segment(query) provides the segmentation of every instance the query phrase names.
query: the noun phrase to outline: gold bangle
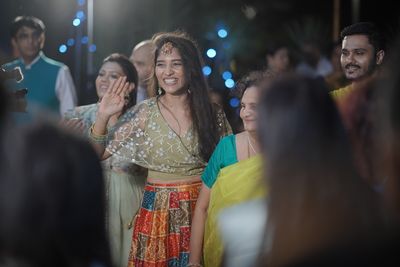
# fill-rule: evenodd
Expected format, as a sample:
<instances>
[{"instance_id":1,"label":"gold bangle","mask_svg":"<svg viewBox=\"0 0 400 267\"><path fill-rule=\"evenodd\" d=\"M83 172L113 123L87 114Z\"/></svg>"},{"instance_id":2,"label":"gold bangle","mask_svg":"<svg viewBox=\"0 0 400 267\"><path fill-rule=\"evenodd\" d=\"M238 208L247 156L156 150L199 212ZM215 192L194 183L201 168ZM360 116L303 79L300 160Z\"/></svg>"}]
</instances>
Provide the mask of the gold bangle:
<instances>
[{"instance_id":1,"label":"gold bangle","mask_svg":"<svg viewBox=\"0 0 400 267\"><path fill-rule=\"evenodd\" d=\"M203 267L202 264L198 263L189 263L185 266L188 267Z\"/></svg>"},{"instance_id":2,"label":"gold bangle","mask_svg":"<svg viewBox=\"0 0 400 267\"><path fill-rule=\"evenodd\" d=\"M107 137L108 136L108 132L106 128L106 133L104 134L98 134L94 131L94 127L95 123L93 123L90 128L90 130L91 134L95 137L99 137L99 138L103 137Z\"/></svg>"},{"instance_id":3,"label":"gold bangle","mask_svg":"<svg viewBox=\"0 0 400 267\"><path fill-rule=\"evenodd\" d=\"M93 125L92 125L89 130L89 138L95 143L100 144L104 146L105 146L107 141L108 135L97 135L93 130Z\"/></svg>"}]
</instances>

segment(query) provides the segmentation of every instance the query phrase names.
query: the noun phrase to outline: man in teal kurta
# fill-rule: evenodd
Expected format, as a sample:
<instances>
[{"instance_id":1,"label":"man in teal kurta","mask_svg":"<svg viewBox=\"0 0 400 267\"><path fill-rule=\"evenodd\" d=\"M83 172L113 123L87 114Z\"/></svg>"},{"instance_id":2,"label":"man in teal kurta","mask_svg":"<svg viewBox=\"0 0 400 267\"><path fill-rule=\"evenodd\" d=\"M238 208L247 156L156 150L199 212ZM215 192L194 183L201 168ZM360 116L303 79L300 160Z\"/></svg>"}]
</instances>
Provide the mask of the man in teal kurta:
<instances>
[{"instance_id":1,"label":"man in teal kurta","mask_svg":"<svg viewBox=\"0 0 400 267\"><path fill-rule=\"evenodd\" d=\"M29 90L26 96L28 113L31 113L35 107L41 109L63 115L66 111L75 107L77 101L75 87L68 67L62 63L46 57L41 50L43 48L45 36L44 35L45 27L42 21L37 18L28 16L14 18L11 28L12 43L18 52L20 57L13 61L4 65L3 68L7 70L11 70L17 67L20 68L24 78L19 84L11 80L9 86L13 90L25 88Z\"/></svg>"}]
</instances>

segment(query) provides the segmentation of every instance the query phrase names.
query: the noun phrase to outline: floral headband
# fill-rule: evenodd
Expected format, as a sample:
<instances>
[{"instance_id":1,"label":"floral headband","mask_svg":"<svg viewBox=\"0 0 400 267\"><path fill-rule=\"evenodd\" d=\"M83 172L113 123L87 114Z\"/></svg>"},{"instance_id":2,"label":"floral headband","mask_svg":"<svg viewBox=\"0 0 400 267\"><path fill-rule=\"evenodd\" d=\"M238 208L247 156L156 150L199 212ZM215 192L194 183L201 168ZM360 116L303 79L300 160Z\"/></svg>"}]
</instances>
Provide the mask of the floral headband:
<instances>
[{"instance_id":1,"label":"floral headband","mask_svg":"<svg viewBox=\"0 0 400 267\"><path fill-rule=\"evenodd\" d=\"M172 43L170 42L166 42L161 48L161 53L164 55L168 55L172 54L172 50L174 47Z\"/></svg>"}]
</instances>

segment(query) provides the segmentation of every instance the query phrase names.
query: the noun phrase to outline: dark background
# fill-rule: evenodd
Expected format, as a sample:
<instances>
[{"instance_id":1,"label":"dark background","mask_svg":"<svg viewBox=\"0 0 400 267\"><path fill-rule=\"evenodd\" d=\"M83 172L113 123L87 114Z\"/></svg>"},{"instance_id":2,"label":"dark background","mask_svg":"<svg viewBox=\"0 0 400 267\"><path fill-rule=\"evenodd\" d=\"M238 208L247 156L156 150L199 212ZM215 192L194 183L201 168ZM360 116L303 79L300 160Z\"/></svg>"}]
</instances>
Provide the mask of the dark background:
<instances>
[{"instance_id":1,"label":"dark background","mask_svg":"<svg viewBox=\"0 0 400 267\"><path fill-rule=\"evenodd\" d=\"M77 42L88 33L85 19L79 27L75 27L71 24L78 10L82 10L86 13L86 0L1 0L0 5L0 63L7 62L13 58L9 35L9 26L12 19L19 15L33 15L42 19L47 27L44 51L50 57L65 63L70 67L78 92L79 104L86 104L95 101L95 92L93 86L93 80L103 58L113 52L120 52L129 56L132 48L139 41L149 38L156 32L183 29L189 32L198 42L206 61L214 70L209 77L210 85L215 89L226 90L220 74L225 70L232 70L235 81L247 71L264 67L265 62L265 46L271 40L286 38L295 47L297 38L303 35L288 36L287 29L300 28L305 33L317 34L320 41L327 48L338 37L333 35L333 0L254 0L250 1L228 0L94 0L94 24L93 41L97 49L92 55L92 63L88 62L88 44L74 45L69 47L66 53L59 53L59 46L66 43L70 37ZM399 9L395 7L395 2L386 0L360 0L356 1L341 0L338 14L340 29L356 21L373 21L380 27L391 42L399 28ZM205 55L205 50L211 47L216 48L218 57L210 61ZM216 31L220 26L228 30L228 36L224 39L218 38ZM256 10L255 18L249 19L245 14L246 8ZM85 2L84 6L79 6L79 1ZM92 66L93 70L88 69L88 64ZM358 1L359 7L354 6Z\"/></svg>"}]
</instances>

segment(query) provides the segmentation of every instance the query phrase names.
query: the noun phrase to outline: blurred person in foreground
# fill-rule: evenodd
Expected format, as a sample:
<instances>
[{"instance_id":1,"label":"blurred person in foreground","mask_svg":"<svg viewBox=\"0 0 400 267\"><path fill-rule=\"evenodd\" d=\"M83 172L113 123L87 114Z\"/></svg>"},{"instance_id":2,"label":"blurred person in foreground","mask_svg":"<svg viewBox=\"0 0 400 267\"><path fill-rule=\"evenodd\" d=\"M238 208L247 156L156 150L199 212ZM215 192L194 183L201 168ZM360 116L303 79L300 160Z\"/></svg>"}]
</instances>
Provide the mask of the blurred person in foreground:
<instances>
[{"instance_id":1,"label":"blurred person in foreground","mask_svg":"<svg viewBox=\"0 0 400 267\"><path fill-rule=\"evenodd\" d=\"M105 224L105 199L104 184L101 167L98 156L89 142L62 130L50 123L37 122L8 129L4 138L7 142L3 146L7 152L2 154L2 165L0 179L0 266L14 267L37 267L48 266L71 267L91 267L96 266L107 267L111 266Z\"/></svg>"},{"instance_id":2,"label":"blurred person in foreground","mask_svg":"<svg viewBox=\"0 0 400 267\"><path fill-rule=\"evenodd\" d=\"M352 163L351 153L348 139L336 107L326 88L321 88L321 83L308 77L283 77L272 84L266 91L260 103L259 116L259 139L264 157L265 177L269 192L267 206L268 217L265 232L263 252L258 266L342 266L350 264L366 263L361 247L367 244L372 245L387 228L386 218L381 205L381 198L357 173Z\"/></svg>"},{"instance_id":3,"label":"blurred person in foreground","mask_svg":"<svg viewBox=\"0 0 400 267\"><path fill-rule=\"evenodd\" d=\"M386 178L383 192L385 198L385 202L396 219L397 224L400 229L400 107L399 103L400 99L400 68L397 67L400 60L400 52L398 49L400 45L400 34L397 39L389 48L388 52L390 56L384 67L384 74L377 86L376 93L383 97L377 102L378 110L377 114L379 131L378 135L380 152L378 156L382 157L380 168L383 167L383 171L381 175Z\"/></svg>"}]
</instances>

